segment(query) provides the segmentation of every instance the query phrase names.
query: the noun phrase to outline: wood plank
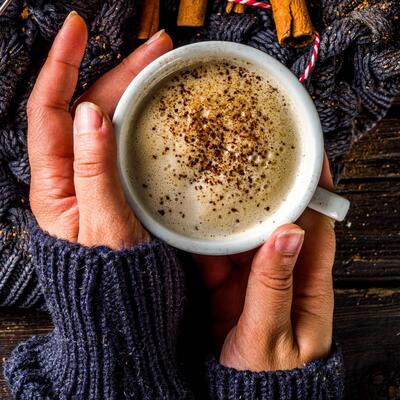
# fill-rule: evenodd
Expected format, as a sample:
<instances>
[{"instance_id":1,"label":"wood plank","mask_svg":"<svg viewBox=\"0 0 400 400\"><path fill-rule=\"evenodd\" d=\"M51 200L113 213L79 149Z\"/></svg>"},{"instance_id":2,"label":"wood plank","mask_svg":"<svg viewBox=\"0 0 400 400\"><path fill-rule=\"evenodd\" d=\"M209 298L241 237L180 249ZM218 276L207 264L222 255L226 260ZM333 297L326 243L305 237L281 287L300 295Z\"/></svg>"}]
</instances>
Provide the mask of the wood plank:
<instances>
[{"instance_id":1,"label":"wood plank","mask_svg":"<svg viewBox=\"0 0 400 400\"><path fill-rule=\"evenodd\" d=\"M334 274L336 286L367 286L371 284L388 285L393 285L400 282L400 120L393 117L400 114L400 105L395 104L390 113L392 117L382 120L378 127L355 144L346 162L345 173L338 186L337 191L351 201L351 209L345 222L337 225L336 230L338 243Z\"/></svg>"},{"instance_id":2,"label":"wood plank","mask_svg":"<svg viewBox=\"0 0 400 400\"><path fill-rule=\"evenodd\" d=\"M368 289L348 289L336 290L336 302L334 326L334 335L341 345L344 354L346 373L346 400L394 400L400 398L400 288L370 288Z\"/></svg>"},{"instance_id":3,"label":"wood plank","mask_svg":"<svg viewBox=\"0 0 400 400\"><path fill-rule=\"evenodd\" d=\"M355 179L364 181L369 179L378 177L383 178L383 177L396 178L400 180L400 118L384 118L376 128L361 139L361 140L354 144L352 150L346 160L344 175L341 180L341 185L345 185L350 178L350 181Z\"/></svg>"},{"instance_id":4,"label":"wood plank","mask_svg":"<svg viewBox=\"0 0 400 400\"><path fill-rule=\"evenodd\" d=\"M29 310L7 309L2 308L0 311L0 370L3 371L3 364L10 355L12 351L20 342L25 341L31 337L37 335L44 335L52 330L52 326L50 318L46 313ZM7 385L4 379L3 372L0 375L0 399L5 400L11 400L11 396Z\"/></svg>"},{"instance_id":5,"label":"wood plank","mask_svg":"<svg viewBox=\"0 0 400 400\"><path fill-rule=\"evenodd\" d=\"M336 230L337 234L337 249L334 273L335 281L337 285L350 282L360 284L367 284L368 282L393 285L400 282L400 207L399 203L400 193L400 182L379 181L364 183L348 183L341 193L351 200L352 206L345 223L337 224Z\"/></svg>"}]
</instances>

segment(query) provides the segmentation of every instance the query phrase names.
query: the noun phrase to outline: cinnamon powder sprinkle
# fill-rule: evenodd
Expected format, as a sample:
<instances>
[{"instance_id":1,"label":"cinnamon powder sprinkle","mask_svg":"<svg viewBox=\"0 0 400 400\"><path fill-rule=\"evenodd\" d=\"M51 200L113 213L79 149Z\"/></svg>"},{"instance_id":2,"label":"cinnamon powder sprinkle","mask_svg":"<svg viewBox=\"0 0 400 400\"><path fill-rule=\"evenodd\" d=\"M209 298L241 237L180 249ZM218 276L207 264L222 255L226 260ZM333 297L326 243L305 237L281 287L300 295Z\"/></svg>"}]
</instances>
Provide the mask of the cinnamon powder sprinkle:
<instances>
[{"instance_id":1,"label":"cinnamon powder sprinkle","mask_svg":"<svg viewBox=\"0 0 400 400\"><path fill-rule=\"evenodd\" d=\"M148 108L134 129L138 134L132 144L134 156L132 160L133 179L140 179L143 195L154 193L161 195L143 198L165 222L179 231L191 232L196 237L214 237L225 236L257 223L274 210L275 204L286 195L285 189L297 159L298 148L290 102L279 89L254 70L238 65L222 62L204 64L185 70L166 80L160 90L151 96ZM167 214L161 207L167 200L172 207Z\"/></svg>"}]
</instances>

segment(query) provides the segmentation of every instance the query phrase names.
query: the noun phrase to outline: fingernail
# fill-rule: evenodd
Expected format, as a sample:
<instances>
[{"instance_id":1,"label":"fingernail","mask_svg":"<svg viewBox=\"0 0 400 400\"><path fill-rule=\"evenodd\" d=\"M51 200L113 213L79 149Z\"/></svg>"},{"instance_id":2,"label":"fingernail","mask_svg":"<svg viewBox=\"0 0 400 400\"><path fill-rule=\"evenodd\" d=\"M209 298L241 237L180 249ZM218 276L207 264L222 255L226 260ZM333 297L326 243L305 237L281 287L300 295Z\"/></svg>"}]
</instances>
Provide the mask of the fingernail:
<instances>
[{"instance_id":1,"label":"fingernail","mask_svg":"<svg viewBox=\"0 0 400 400\"><path fill-rule=\"evenodd\" d=\"M82 102L78 107L76 111L75 122L76 131L79 133L83 132L84 133L95 131L101 128L103 121L103 115L101 111L95 104L88 102Z\"/></svg>"},{"instance_id":2,"label":"fingernail","mask_svg":"<svg viewBox=\"0 0 400 400\"><path fill-rule=\"evenodd\" d=\"M70 12L66 18L64 22L64 24L70 19L73 17L78 15L78 13L77 12L73 10L73 11Z\"/></svg>"},{"instance_id":3,"label":"fingernail","mask_svg":"<svg viewBox=\"0 0 400 400\"><path fill-rule=\"evenodd\" d=\"M279 252L284 255L296 255L300 250L304 237L304 230L300 229L291 229L277 235L275 242L275 249Z\"/></svg>"},{"instance_id":4,"label":"fingernail","mask_svg":"<svg viewBox=\"0 0 400 400\"><path fill-rule=\"evenodd\" d=\"M159 31L149 38L145 44L148 45L157 40L158 40L165 31L165 29L163 29Z\"/></svg>"}]
</instances>

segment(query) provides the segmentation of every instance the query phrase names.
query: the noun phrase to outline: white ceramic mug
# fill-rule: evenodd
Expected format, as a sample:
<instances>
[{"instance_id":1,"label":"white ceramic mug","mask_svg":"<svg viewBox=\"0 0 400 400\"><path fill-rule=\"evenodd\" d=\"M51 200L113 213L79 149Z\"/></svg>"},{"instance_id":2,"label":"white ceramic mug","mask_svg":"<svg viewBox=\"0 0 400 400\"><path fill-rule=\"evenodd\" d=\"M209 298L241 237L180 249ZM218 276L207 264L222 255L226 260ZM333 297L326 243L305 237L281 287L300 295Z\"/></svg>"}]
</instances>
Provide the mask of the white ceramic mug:
<instances>
[{"instance_id":1,"label":"white ceramic mug","mask_svg":"<svg viewBox=\"0 0 400 400\"><path fill-rule=\"evenodd\" d=\"M289 69L270 56L251 47L230 42L210 41L183 46L162 56L143 69L129 85L119 102L115 112L113 121L117 135L118 165L123 187L129 202L137 217L150 232L174 247L193 253L215 255L240 253L257 247L262 244L275 229L284 224L296 221L305 209L309 207L338 221L343 220L349 208L349 201L337 195L317 186L321 172L324 154L323 137L319 117L312 100L303 86ZM195 64L219 60L228 61L233 59L248 63L267 74L272 82L276 82L278 86L284 87L296 106L296 113L301 116L301 133L300 137L301 155L296 177L290 191L275 212L264 221L245 231L222 239L199 239L182 235L164 226L162 220L155 219L146 209L146 205L142 203L127 173L127 153L125 149L128 137L132 134L132 121L140 110L141 104L158 84L167 77Z\"/></svg>"}]
</instances>

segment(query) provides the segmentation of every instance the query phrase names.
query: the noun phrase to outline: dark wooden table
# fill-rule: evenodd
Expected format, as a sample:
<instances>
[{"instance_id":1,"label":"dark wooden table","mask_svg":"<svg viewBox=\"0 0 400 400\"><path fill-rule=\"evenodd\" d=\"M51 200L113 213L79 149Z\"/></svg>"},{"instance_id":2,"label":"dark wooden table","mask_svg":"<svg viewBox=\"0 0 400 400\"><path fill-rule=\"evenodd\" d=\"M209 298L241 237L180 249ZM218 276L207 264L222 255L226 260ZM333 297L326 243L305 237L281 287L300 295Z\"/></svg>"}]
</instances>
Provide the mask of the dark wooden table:
<instances>
[{"instance_id":1,"label":"dark wooden table","mask_svg":"<svg viewBox=\"0 0 400 400\"><path fill-rule=\"evenodd\" d=\"M388 400L400 399L400 180L400 99L393 106L387 116L372 133L368 135L356 145L347 160L345 173L337 190L351 200L352 206L347 221L337 225L338 246L334 272L336 295L335 324L335 336L342 345L345 358L346 371L346 399L351 400ZM51 328L51 323L44 313L7 309L0 311L0 363L3 363L17 343L30 337L47 333ZM0 399L7 400L11 396L1 375L0 380Z\"/></svg>"}]
</instances>

